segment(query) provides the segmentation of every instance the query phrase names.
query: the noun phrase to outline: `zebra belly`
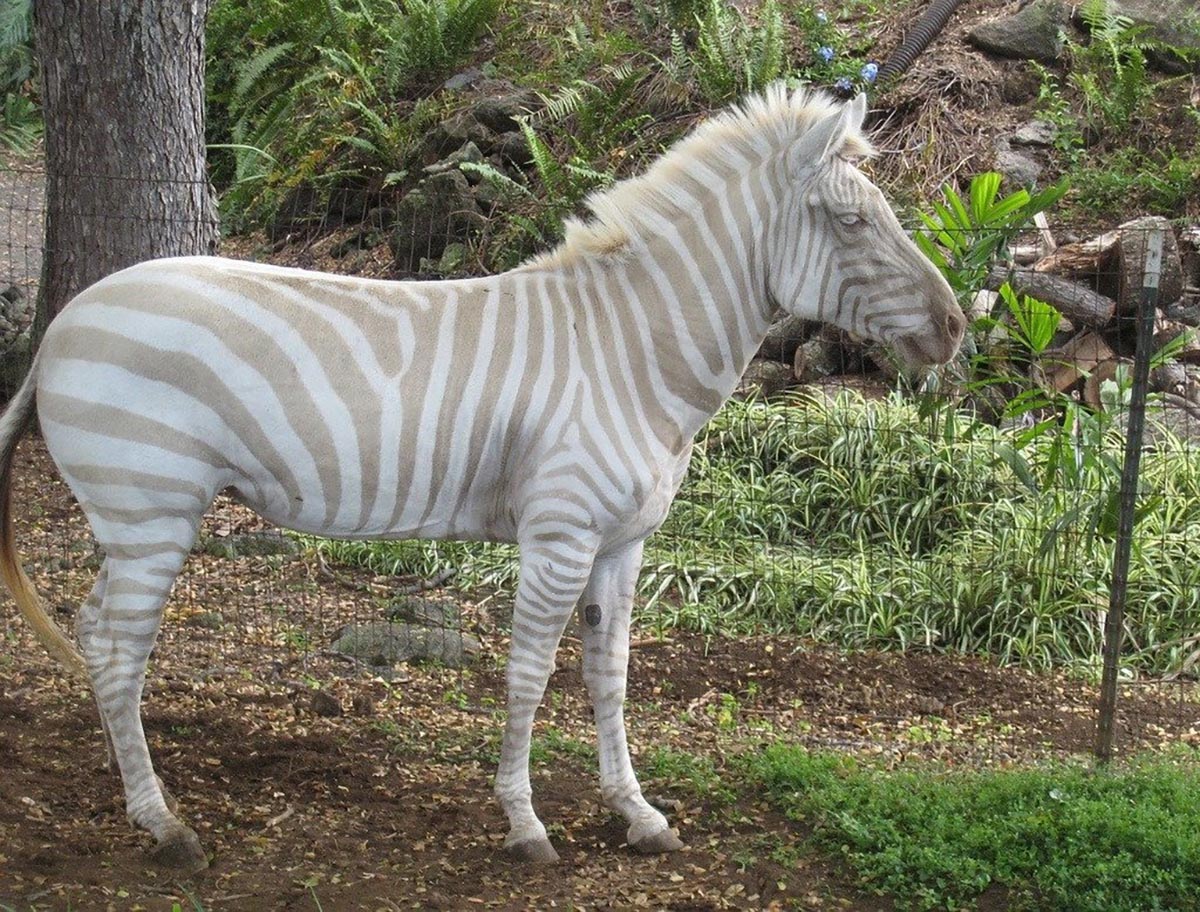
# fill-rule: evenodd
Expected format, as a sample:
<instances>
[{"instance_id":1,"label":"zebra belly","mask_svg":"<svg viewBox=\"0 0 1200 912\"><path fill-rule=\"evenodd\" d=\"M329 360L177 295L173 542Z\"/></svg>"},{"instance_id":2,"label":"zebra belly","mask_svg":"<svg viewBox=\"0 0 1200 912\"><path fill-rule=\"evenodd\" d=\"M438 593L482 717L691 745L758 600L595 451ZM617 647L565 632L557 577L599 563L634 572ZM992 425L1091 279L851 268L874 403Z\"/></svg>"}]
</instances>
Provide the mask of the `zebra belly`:
<instances>
[{"instance_id":1,"label":"zebra belly","mask_svg":"<svg viewBox=\"0 0 1200 912\"><path fill-rule=\"evenodd\" d=\"M295 498L276 484L248 479L235 480L229 487L235 499L273 524L299 532L334 538L366 540L441 539L512 542L516 539L510 523L498 522L487 508L469 498L450 515L431 515L423 521L415 524L353 524L326 523L318 511L295 511L290 508ZM400 509L401 500L395 497L396 510Z\"/></svg>"}]
</instances>

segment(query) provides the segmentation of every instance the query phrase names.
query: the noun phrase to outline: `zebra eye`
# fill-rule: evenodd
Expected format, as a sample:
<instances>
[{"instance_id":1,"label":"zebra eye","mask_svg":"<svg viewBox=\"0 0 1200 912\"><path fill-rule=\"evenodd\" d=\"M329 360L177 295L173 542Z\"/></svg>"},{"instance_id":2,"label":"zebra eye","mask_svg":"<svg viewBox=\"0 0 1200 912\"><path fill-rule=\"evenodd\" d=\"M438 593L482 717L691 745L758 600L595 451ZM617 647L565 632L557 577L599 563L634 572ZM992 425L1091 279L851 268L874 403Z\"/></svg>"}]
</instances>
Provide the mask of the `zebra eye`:
<instances>
[{"instance_id":1,"label":"zebra eye","mask_svg":"<svg viewBox=\"0 0 1200 912\"><path fill-rule=\"evenodd\" d=\"M851 212L838 215L837 218L840 223L848 227L858 227L865 224L865 220L858 213Z\"/></svg>"}]
</instances>

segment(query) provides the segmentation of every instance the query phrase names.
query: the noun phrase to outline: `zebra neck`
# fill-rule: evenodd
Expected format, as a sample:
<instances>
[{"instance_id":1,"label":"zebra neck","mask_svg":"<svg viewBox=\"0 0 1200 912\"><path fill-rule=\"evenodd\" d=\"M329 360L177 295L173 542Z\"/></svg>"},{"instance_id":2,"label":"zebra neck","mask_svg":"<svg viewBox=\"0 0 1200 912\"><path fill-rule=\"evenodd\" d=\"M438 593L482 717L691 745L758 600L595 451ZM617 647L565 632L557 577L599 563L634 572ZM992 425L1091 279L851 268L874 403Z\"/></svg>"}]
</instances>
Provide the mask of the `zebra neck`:
<instances>
[{"instance_id":1,"label":"zebra neck","mask_svg":"<svg viewBox=\"0 0 1200 912\"><path fill-rule=\"evenodd\" d=\"M766 333L769 307L762 270L756 267L753 257L714 256L707 250L689 250L665 239L640 256L625 256L611 260L592 258L564 271L563 288L578 288L578 305L600 332L592 341L607 363L622 366L641 402L655 413L656 436L673 451L687 444L732 393Z\"/></svg>"}]
</instances>

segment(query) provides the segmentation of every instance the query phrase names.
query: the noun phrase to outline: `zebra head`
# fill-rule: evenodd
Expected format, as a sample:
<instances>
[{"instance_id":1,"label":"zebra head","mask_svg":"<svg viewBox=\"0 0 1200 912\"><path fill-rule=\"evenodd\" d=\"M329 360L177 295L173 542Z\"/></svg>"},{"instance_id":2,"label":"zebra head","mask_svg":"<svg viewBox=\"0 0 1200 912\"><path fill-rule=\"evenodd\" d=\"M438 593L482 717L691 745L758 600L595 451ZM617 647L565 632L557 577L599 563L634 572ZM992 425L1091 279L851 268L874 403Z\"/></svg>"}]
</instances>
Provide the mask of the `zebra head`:
<instances>
[{"instance_id":1,"label":"zebra head","mask_svg":"<svg viewBox=\"0 0 1200 912\"><path fill-rule=\"evenodd\" d=\"M780 221L772 235L769 290L788 312L833 324L859 336L890 345L907 365L914 367L947 362L956 354L967 322L948 283L905 232L881 192L858 168L854 159L871 149L860 129L868 107L863 94L815 122L789 150L788 176L791 185L779 211Z\"/></svg>"}]
</instances>

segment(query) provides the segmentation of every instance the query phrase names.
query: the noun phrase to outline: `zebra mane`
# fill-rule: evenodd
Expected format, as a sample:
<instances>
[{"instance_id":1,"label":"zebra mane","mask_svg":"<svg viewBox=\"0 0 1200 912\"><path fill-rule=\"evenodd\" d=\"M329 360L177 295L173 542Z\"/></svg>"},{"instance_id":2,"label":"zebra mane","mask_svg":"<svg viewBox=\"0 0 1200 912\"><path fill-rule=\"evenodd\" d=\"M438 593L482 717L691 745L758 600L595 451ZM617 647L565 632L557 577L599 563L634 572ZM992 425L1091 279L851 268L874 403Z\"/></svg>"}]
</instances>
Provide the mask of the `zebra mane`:
<instances>
[{"instance_id":1,"label":"zebra mane","mask_svg":"<svg viewBox=\"0 0 1200 912\"><path fill-rule=\"evenodd\" d=\"M589 196L584 203L590 214L586 219L567 218L564 228L564 239L556 248L530 259L523 268L533 269L562 267L580 258L617 255L656 235L656 224L682 214L696 187L696 178L689 175L691 163L698 161L724 179L744 171L747 163L757 164L799 141L813 125L836 112L841 106L824 93L802 87L791 92L780 80L758 93L702 123L658 158L645 172ZM839 154L848 158L869 157L875 153L869 139L857 130L848 135Z\"/></svg>"}]
</instances>

